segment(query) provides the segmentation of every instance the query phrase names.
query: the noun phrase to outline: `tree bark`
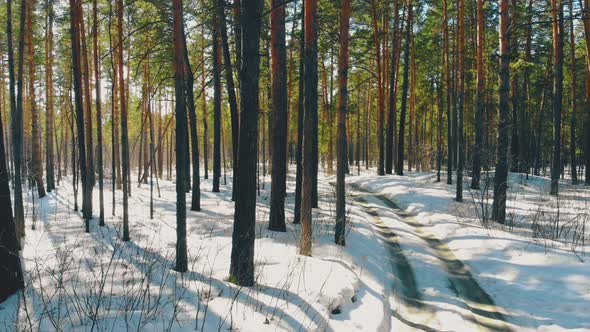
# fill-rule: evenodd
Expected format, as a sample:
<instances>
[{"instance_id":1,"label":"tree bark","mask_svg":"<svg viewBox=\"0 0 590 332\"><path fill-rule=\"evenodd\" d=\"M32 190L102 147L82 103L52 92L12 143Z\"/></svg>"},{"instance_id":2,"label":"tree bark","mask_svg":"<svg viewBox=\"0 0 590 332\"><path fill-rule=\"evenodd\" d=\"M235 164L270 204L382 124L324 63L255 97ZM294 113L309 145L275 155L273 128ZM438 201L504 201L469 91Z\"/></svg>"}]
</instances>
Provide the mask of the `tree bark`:
<instances>
[{"instance_id":1,"label":"tree bark","mask_svg":"<svg viewBox=\"0 0 590 332\"><path fill-rule=\"evenodd\" d=\"M226 84L226 89L228 96L228 100L230 108L230 114L232 133L232 154L233 176L233 184L232 188L235 188L237 177L236 178L238 163L238 151L239 129L239 116L235 90L233 73L226 24L226 20L224 8L224 0L217 0L217 11L220 37L223 54L223 59ZM232 198L234 193L232 189Z\"/></svg>"},{"instance_id":2,"label":"tree bark","mask_svg":"<svg viewBox=\"0 0 590 332\"><path fill-rule=\"evenodd\" d=\"M43 198L46 194L43 181L43 172L41 160L41 136L39 122L39 111L37 108L35 97L35 65L34 56L33 33L33 9L34 1L27 1L26 7L27 27L27 53L29 66L28 93L29 102L31 110L31 172L30 176L33 184L36 184L39 198Z\"/></svg>"},{"instance_id":3,"label":"tree bark","mask_svg":"<svg viewBox=\"0 0 590 332\"><path fill-rule=\"evenodd\" d=\"M123 10L124 12L123 0L117 0L117 29L118 51L118 76L119 82L118 86L119 90L119 98L121 114L121 134L122 156L122 176L123 198L123 241L130 241L129 232L128 201L130 186L129 148L128 136L127 109L127 103L125 83L123 69Z\"/></svg>"},{"instance_id":4,"label":"tree bark","mask_svg":"<svg viewBox=\"0 0 590 332\"><path fill-rule=\"evenodd\" d=\"M553 76L553 94L552 103L553 125L553 151L551 171L551 187L550 194L554 195L558 195L558 186L561 164L561 112L563 93L563 0L551 0L552 10L552 16L553 54L554 59Z\"/></svg>"},{"instance_id":5,"label":"tree bark","mask_svg":"<svg viewBox=\"0 0 590 332\"><path fill-rule=\"evenodd\" d=\"M9 183L9 175L7 167L2 118L0 116L0 261L2 265L2 273L0 273L0 303L13 294L24 288L24 284L19 251L20 247L16 230L16 225L13 217ZM11 6L10 0L8 0L8 6Z\"/></svg>"},{"instance_id":6,"label":"tree bark","mask_svg":"<svg viewBox=\"0 0 590 332\"><path fill-rule=\"evenodd\" d=\"M397 160L396 174L401 176L403 175L404 155L405 127L409 82L410 56L410 43L412 26L413 16L413 7L412 0L408 0L408 13L406 25L405 37L404 60L404 65L402 89L402 97L401 106L400 123L398 137L398 146L397 151L398 155Z\"/></svg>"},{"instance_id":7,"label":"tree bark","mask_svg":"<svg viewBox=\"0 0 590 332\"><path fill-rule=\"evenodd\" d=\"M22 167L22 144L23 140L22 99L23 69L24 37L25 9L25 0L21 0L20 20L19 27L18 58L18 65L17 82L15 78L15 71L13 45L12 26L12 0L7 0L7 26L9 77L9 87L11 115L12 136L14 167L14 221L16 225L17 239L25 236L24 218L21 171Z\"/></svg>"},{"instance_id":8,"label":"tree bark","mask_svg":"<svg viewBox=\"0 0 590 332\"><path fill-rule=\"evenodd\" d=\"M186 227L186 191L185 180L187 177L185 165L187 161L187 156L184 150L184 145L188 142L186 130L187 126L187 121L185 99L185 93L186 89L185 84L184 52L183 37L184 33L182 0L173 0L173 40L174 58L175 102L176 136L176 218L177 224L176 261L175 270L179 272L186 272L188 269Z\"/></svg>"},{"instance_id":9,"label":"tree bark","mask_svg":"<svg viewBox=\"0 0 590 332\"><path fill-rule=\"evenodd\" d=\"M577 104L576 100L577 92L577 80L576 67L575 46L576 48L575 40L573 6L573 0L569 0L570 30L570 51L571 61L570 65L571 75L571 111L570 134L570 148L571 170L571 180L573 185L578 184L577 169L576 142L576 122Z\"/></svg>"},{"instance_id":10,"label":"tree bark","mask_svg":"<svg viewBox=\"0 0 590 332\"><path fill-rule=\"evenodd\" d=\"M105 226L104 215L104 176L103 153L102 119L102 115L101 111L102 107L101 102L101 83L99 55L100 51L99 46L98 23L98 19L97 15L98 11L97 0L92 1L93 8L92 12L93 18L93 25L92 32L93 36L94 62L95 90L95 102L97 125L97 156L99 184L99 226Z\"/></svg>"},{"instance_id":11,"label":"tree bark","mask_svg":"<svg viewBox=\"0 0 590 332\"><path fill-rule=\"evenodd\" d=\"M343 0L340 19L340 46L338 66L339 79L338 88L339 91L337 121L338 125L337 130L337 170L336 193L336 213L335 236L335 243L344 246L345 244L346 211L345 182L345 173L348 168L346 162L346 137L345 133L346 129L347 105L348 91L347 87L348 79L348 64L349 32L351 9L351 0Z\"/></svg>"},{"instance_id":12,"label":"tree bark","mask_svg":"<svg viewBox=\"0 0 590 332\"><path fill-rule=\"evenodd\" d=\"M285 8L286 4L284 0L271 0L271 48L272 98L271 103L272 131L271 135L272 155L271 192L269 226L269 230L284 232L286 231L284 203L285 205L286 185L287 157L287 132L288 110L286 60L285 29Z\"/></svg>"},{"instance_id":13,"label":"tree bark","mask_svg":"<svg viewBox=\"0 0 590 332\"><path fill-rule=\"evenodd\" d=\"M461 202L463 201L463 175L465 152L465 143L464 126L463 122L464 118L464 107L465 85L465 43L464 20L464 0L458 0L458 74L459 78L458 83L458 126L457 130L458 140L458 164L457 171L456 194L456 201Z\"/></svg>"},{"instance_id":14,"label":"tree bark","mask_svg":"<svg viewBox=\"0 0 590 332\"><path fill-rule=\"evenodd\" d=\"M72 68L76 118L77 135L78 145L78 164L80 173L80 177L82 185L82 210L85 221L85 231L89 233L90 229L89 222L90 216L88 215L87 204L89 197L89 184L86 163L84 116L83 98L81 72L80 36L79 21L82 14L81 3L77 0L70 0L71 26L72 59L73 63ZM77 168L75 166L72 173L76 173ZM76 179L74 179L74 186L76 186Z\"/></svg>"},{"instance_id":15,"label":"tree bark","mask_svg":"<svg viewBox=\"0 0 590 332\"><path fill-rule=\"evenodd\" d=\"M499 0L500 26L500 59L499 82L498 135L498 140L494 181L494 190L492 214L492 218L499 223L504 224L506 219L506 207L508 171L508 149L509 105L509 91L510 79L509 75L510 55L510 38L508 29L509 25L509 0Z\"/></svg>"},{"instance_id":16,"label":"tree bark","mask_svg":"<svg viewBox=\"0 0 590 332\"><path fill-rule=\"evenodd\" d=\"M46 113L45 130L46 136L45 155L46 166L45 164L47 187L47 191L50 192L55 189L54 162L54 125L53 92L53 28L54 18L53 1L49 0L47 2L47 13L48 19L47 24L45 48L46 71L46 78L45 82L46 86Z\"/></svg>"},{"instance_id":17,"label":"tree bark","mask_svg":"<svg viewBox=\"0 0 590 332\"><path fill-rule=\"evenodd\" d=\"M212 60L213 62L213 73L214 95L214 108L213 159L213 185L212 192L220 192L219 184L221 173L221 103L221 81L220 74L221 59L220 48L219 17L216 17L212 36L213 40L212 46L213 50Z\"/></svg>"},{"instance_id":18,"label":"tree bark","mask_svg":"<svg viewBox=\"0 0 590 332\"><path fill-rule=\"evenodd\" d=\"M237 185L235 189L235 206L230 273L230 280L244 286L252 286L254 282L254 252L256 205L256 164L258 133L260 55L259 54L261 23L263 7L263 0L252 0L241 4L242 58L239 74L240 80L240 134L238 148L238 157L240 164L237 176Z\"/></svg>"},{"instance_id":19,"label":"tree bark","mask_svg":"<svg viewBox=\"0 0 590 332\"><path fill-rule=\"evenodd\" d=\"M472 174L471 189L480 189L481 167L481 160L483 145L483 116L485 105L485 81L484 62L485 40L485 25L483 5L484 5L484 0L477 0L477 20L476 75L476 102L474 122L474 129L475 143L473 147L472 162Z\"/></svg>"},{"instance_id":20,"label":"tree bark","mask_svg":"<svg viewBox=\"0 0 590 332\"><path fill-rule=\"evenodd\" d=\"M313 191L314 172L317 168L317 161L314 157L315 139L315 124L314 119L317 120L317 92L318 76L317 67L318 63L317 52L317 0L304 0L306 3L304 15L305 30L304 45L304 117L303 152L302 170L303 169L301 200L301 222L300 253L302 255L311 256L312 223Z\"/></svg>"}]
</instances>

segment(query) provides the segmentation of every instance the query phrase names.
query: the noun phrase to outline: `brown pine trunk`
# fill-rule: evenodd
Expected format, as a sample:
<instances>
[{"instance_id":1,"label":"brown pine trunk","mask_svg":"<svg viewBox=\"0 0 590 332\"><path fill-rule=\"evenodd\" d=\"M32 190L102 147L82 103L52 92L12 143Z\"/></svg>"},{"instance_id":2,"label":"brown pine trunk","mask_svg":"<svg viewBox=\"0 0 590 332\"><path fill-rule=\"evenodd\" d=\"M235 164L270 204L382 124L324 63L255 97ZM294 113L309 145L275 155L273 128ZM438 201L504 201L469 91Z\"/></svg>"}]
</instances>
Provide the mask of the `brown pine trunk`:
<instances>
[{"instance_id":1,"label":"brown pine trunk","mask_svg":"<svg viewBox=\"0 0 590 332\"><path fill-rule=\"evenodd\" d=\"M188 143L188 136L186 132L187 122L185 99L184 55L183 37L184 33L182 0L173 0L173 33L175 96L175 116L177 129L176 132L176 200L177 225L176 260L175 270L179 272L186 272L188 268L187 251L186 226L186 189L185 180L188 176L185 165L187 162L187 156L184 150L184 145Z\"/></svg>"},{"instance_id":2,"label":"brown pine trunk","mask_svg":"<svg viewBox=\"0 0 590 332\"><path fill-rule=\"evenodd\" d=\"M509 92L510 78L509 74L510 58L510 40L508 28L509 26L509 0L499 0L500 19L500 27L499 31L500 37L500 59L499 82L498 137L496 156L496 166L494 178L494 190L492 214L492 218L499 223L504 224L506 220L506 203L508 172L508 153L509 101Z\"/></svg>"},{"instance_id":3,"label":"brown pine trunk","mask_svg":"<svg viewBox=\"0 0 590 332\"><path fill-rule=\"evenodd\" d=\"M123 67L123 10L124 12L123 0L117 0L116 4L117 8L117 37L118 45L117 49L118 71L118 78L119 98L121 114L121 134L122 156L122 176L123 198L123 241L130 241L129 232L128 200L130 185L129 148L127 114L127 106L126 89L124 77Z\"/></svg>"},{"instance_id":4,"label":"brown pine trunk","mask_svg":"<svg viewBox=\"0 0 590 332\"><path fill-rule=\"evenodd\" d=\"M465 7L464 0L458 0L458 80L458 126L457 130L458 138L458 162L457 171L456 192L456 196L455 200L459 202L463 202L463 176L465 152L464 118L465 81L465 45L464 16Z\"/></svg>"},{"instance_id":5,"label":"brown pine trunk","mask_svg":"<svg viewBox=\"0 0 590 332\"><path fill-rule=\"evenodd\" d=\"M384 126L384 91L383 73L382 69L383 65L382 61L381 38L381 31L378 22L378 15L377 0L371 0L372 19L373 31L373 39L376 50L377 82L377 132L378 154L377 175L384 175L385 173L384 165L385 151L383 132Z\"/></svg>"},{"instance_id":6,"label":"brown pine trunk","mask_svg":"<svg viewBox=\"0 0 590 332\"><path fill-rule=\"evenodd\" d=\"M561 112L563 93L563 0L551 0L552 12L553 55L554 59L553 84L552 113L553 115L553 151L551 171L551 188L550 192L553 196L558 194L558 184L561 166Z\"/></svg>"},{"instance_id":7,"label":"brown pine trunk","mask_svg":"<svg viewBox=\"0 0 590 332\"><path fill-rule=\"evenodd\" d=\"M70 0L71 22L71 34L73 70L73 83L75 102L76 122L78 146L78 163L73 162L73 174L79 168L82 185L82 210L85 221L85 231L89 233L90 229L89 223L90 215L88 212L88 208L89 193L91 189L88 178L88 170L86 166L86 152L84 122L84 111L83 102L81 61L80 44L80 19L82 15L81 3L77 0ZM77 194L77 182L75 177L74 180L75 194ZM75 160L74 152L72 160ZM74 208L77 209L77 201Z\"/></svg>"},{"instance_id":8,"label":"brown pine trunk","mask_svg":"<svg viewBox=\"0 0 590 332\"><path fill-rule=\"evenodd\" d=\"M288 110L286 60L285 33L285 0L271 0L271 62L272 84L272 102L271 106L272 128L271 138L272 152L271 194L269 224L269 230L286 232L285 215L284 209L286 190L287 152L287 132Z\"/></svg>"},{"instance_id":9,"label":"brown pine trunk","mask_svg":"<svg viewBox=\"0 0 590 332\"><path fill-rule=\"evenodd\" d=\"M443 40L443 49L442 56L443 60L445 95L445 106L447 122L447 184L452 184L453 147L452 144L452 128L451 105L451 82L450 75L451 67L450 69L449 42L448 10L448 4L446 0L443 0L442 20Z\"/></svg>"},{"instance_id":10,"label":"brown pine trunk","mask_svg":"<svg viewBox=\"0 0 590 332\"><path fill-rule=\"evenodd\" d=\"M343 0L340 19L340 47L338 63L338 75L339 79L338 88L338 92L337 135L337 170L336 193L336 213L335 236L335 243L344 246L345 244L346 211L345 190L345 173L348 168L346 158L346 137L345 133L346 127L348 88L347 90L348 72L348 60L349 32L351 9L351 0Z\"/></svg>"},{"instance_id":11,"label":"brown pine trunk","mask_svg":"<svg viewBox=\"0 0 590 332\"><path fill-rule=\"evenodd\" d=\"M473 148L472 160L473 164L472 169L472 174L471 189L480 189L481 165L481 160L483 145L483 115L485 104L485 83L484 62L485 40L485 25L483 7L484 0L477 0L476 10L477 12L477 26L476 69L476 102L474 122L474 128L475 144Z\"/></svg>"},{"instance_id":12,"label":"brown pine trunk","mask_svg":"<svg viewBox=\"0 0 590 332\"><path fill-rule=\"evenodd\" d=\"M52 0L48 0L47 7L47 12L48 19L46 33L45 53L46 65L45 67L46 77L45 85L46 83L46 120L45 124L46 142L46 164L45 168L46 172L47 187L47 191L50 192L55 188L54 163L54 132L53 91L53 27L54 17L53 2Z\"/></svg>"},{"instance_id":13,"label":"brown pine trunk","mask_svg":"<svg viewBox=\"0 0 590 332\"><path fill-rule=\"evenodd\" d=\"M98 0L93 0L92 5L93 26L92 30L93 40L93 51L95 86L95 100L97 132L97 155L99 183L99 225L104 226L104 177L103 154L103 139L102 135L101 92L100 94L101 87L100 83L101 83L99 55L100 51L99 47L98 22L98 16L97 18L98 9L97 4Z\"/></svg>"},{"instance_id":14,"label":"brown pine trunk","mask_svg":"<svg viewBox=\"0 0 590 332\"><path fill-rule=\"evenodd\" d=\"M90 78L91 74L89 65L88 56L89 52L86 41L86 34L84 21L84 17L82 14L79 19L80 25L80 31L82 59L84 104L85 118L86 146L87 157L86 160L88 171L89 186L94 187L95 183L94 158L92 127L92 115ZM92 201L88 201L88 207L91 214L92 212Z\"/></svg>"},{"instance_id":15,"label":"brown pine trunk","mask_svg":"<svg viewBox=\"0 0 590 332\"><path fill-rule=\"evenodd\" d=\"M569 4L570 28L570 51L571 61L570 65L571 75L571 111L570 134L570 148L571 170L571 176L572 184L576 185L578 182L577 172L576 139L576 120L577 104L576 100L577 92L577 81L576 68L575 47L576 47L575 40L574 27L573 4L573 0L569 0Z\"/></svg>"},{"instance_id":16,"label":"brown pine trunk","mask_svg":"<svg viewBox=\"0 0 590 332\"><path fill-rule=\"evenodd\" d=\"M299 253L302 255L311 256L311 249L312 231L311 224L312 220L313 192L313 184L314 172L317 166L313 163L318 161L314 158L315 139L314 136L314 119L317 119L317 85L318 81L317 66L318 61L317 56L317 0L305 0L304 19L305 26L304 49L304 68L303 72L304 84L304 100L303 157L303 170L301 200L301 226L300 249Z\"/></svg>"},{"instance_id":17,"label":"brown pine trunk","mask_svg":"<svg viewBox=\"0 0 590 332\"><path fill-rule=\"evenodd\" d=\"M46 194L43 182L43 172L41 160L41 140L39 122L39 111L38 111L35 99L35 71L33 37L33 1L27 1L26 9L27 25L26 33L27 37L27 52L29 68L28 91L29 104L31 111L31 172L30 176L32 181L37 187L39 198L45 197Z\"/></svg>"}]
</instances>

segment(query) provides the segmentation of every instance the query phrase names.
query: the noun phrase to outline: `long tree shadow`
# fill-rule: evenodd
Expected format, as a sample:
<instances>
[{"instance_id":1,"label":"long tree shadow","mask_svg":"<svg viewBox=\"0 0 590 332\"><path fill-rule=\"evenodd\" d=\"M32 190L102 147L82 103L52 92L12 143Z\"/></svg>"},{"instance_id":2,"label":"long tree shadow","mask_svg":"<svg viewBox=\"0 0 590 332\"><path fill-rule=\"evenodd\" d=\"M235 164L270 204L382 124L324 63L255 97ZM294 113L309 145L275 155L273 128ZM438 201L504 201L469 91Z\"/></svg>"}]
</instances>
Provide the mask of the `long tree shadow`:
<instances>
[{"instance_id":1,"label":"long tree shadow","mask_svg":"<svg viewBox=\"0 0 590 332\"><path fill-rule=\"evenodd\" d=\"M218 296L231 300L234 298L245 304L253 307L268 316L278 316L292 329L298 331L304 331L309 329L309 326L305 326L299 321L295 317L291 317L288 313L278 307L278 305L272 306L263 303L258 299L245 292L243 288L236 285L218 280L209 275L204 274L196 271L189 271L182 276L183 280L208 283L213 287L217 289L229 289L228 293L223 292ZM272 298L278 294L282 294L285 300L295 305L300 307L310 323L315 325L320 328L325 328L328 323L325 317L326 313L318 312L313 306L298 295L286 289L280 289L265 285L258 285L256 290ZM161 269L173 269L174 263L171 258L165 257L156 251L144 248L132 241L129 241L124 244L127 254L121 254L122 258L128 263L136 267L141 271L145 270L146 261L158 262ZM108 241L104 236L100 236L95 232L91 233L94 239L99 242L110 241L119 241L117 232L112 229L107 230ZM158 279L161 273L154 273L154 279L149 281L156 284L163 282L169 289L173 289L178 286L173 284L178 280L164 280ZM196 299L199 305L204 305L197 292L188 288L183 288L183 291L190 295L191 299ZM227 317L218 319L223 322Z\"/></svg>"}]
</instances>

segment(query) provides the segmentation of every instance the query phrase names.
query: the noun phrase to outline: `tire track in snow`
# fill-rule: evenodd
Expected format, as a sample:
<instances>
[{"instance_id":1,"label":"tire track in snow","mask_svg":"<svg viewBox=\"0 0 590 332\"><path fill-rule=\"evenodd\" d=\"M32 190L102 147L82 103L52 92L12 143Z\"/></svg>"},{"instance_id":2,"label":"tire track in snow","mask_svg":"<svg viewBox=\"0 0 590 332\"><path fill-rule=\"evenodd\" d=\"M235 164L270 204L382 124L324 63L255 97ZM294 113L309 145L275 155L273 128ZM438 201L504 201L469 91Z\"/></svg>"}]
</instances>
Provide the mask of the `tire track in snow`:
<instances>
[{"instance_id":1,"label":"tire track in snow","mask_svg":"<svg viewBox=\"0 0 590 332\"><path fill-rule=\"evenodd\" d=\"M473 277L467 266L455 256L450 248L443 242L431 234L414 218L415 214L404 211L396 204L384 196L368 192L355 183L350 186L358 192L377 199L387 207L397 216L400 221L413 228L418 236L433 250L437 259L441 262L447 273L447 277L455 293L460 297L471 312L479 329L483 331L508 331L512 330L507 324L504 316L495 305L493 300L477 282ZM398 236L382 222L376 209L366 205L367 201L360 195L356 195L356 200L361 202L360 207L375 219L373 224L384 238L390 250L395 270L401 275L395 277L402 287L402 300L412 308L425 310L428 317L434 316L433 310L421 302L422 298L416 284L414 272L402 251ZM426 331L435 331L419 323L416 328ZM407 324L413 324L402 317L395 317Z\"/></svg>"}]
</instances>

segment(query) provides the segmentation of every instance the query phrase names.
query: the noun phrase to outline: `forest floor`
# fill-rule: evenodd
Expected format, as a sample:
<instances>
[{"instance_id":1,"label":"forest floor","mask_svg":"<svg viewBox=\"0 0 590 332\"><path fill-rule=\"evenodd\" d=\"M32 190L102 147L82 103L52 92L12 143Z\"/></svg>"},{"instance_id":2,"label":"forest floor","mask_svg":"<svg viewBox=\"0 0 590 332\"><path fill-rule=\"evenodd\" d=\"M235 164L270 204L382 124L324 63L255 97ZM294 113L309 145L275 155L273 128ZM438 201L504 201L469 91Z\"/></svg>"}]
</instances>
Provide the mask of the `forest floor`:
<instances>
[{"instance_id":1,"label":"forest floor","mask_svg":"<svg viewBox=\"0 0 590 332\"><path fill-rule=\"evenodd\" d=\"M133 186L130 201L130 242L121 242L121 192L117 191L116 216L112 216L112 196L110 180L105 181L105 227L98 227L96 218L92 221L90 233L86 233L79 213L73 211L73 192L69 177L47 198L33 201L29 191L26 198L27 235L22 256L27 287L24 296L13 297L0 305L0 330L75 330L220 331L227 330L254 331L377 331L402 330L451 331L496 330L507 327L516 330L590 330L586 309L590 306L590 265L585 224L589 222L590 192L586 187L565 185L560 200L548 196L547 179L533 177L527 182L521 176L511 175L509 210L511 225L504 226L482 221L491 200L481 191L465 190L465 203L453 202L455 186L436 182L434 173L410 173L404 177L391 176L379 177L369 173L348 177L347 204L347 247L333 245L334 203L333 177L321 175L319 180L320 208L314 210L313 258L298 256L299 226L292 224L294 199L294 172L289 173L286 209L288 232L279 233L267 231L270 176L262 177L257 209L255 256L257 285L249 289L227 282L233 218L230 177L219 193L212 193L210 179L202 182L202 212L186 211L189 251L189 272L182 275L173 271L175 250L175 183L160 179L160 197L154 188L154 219L149 216L150 185ZM94 189L94 212L98 216L98 188Z\"/></svg>"},{"instance_id":2,"label":"forest floor","mask_svg":"<svg viewBox=\"0 0 590 332\"><path fill-rule=\"evenodd\" d=\"M501 330L505 329L554 331L567 330L590 330L590 324L586 312L590 305L590 247L587 243L590 237L586 230L590 223L590 188L581 186L571 186L564 181L560 184L562 192L559 198L549 196L549 179L511 173L509 181L508 225L500 225L482 218L491 208L492 189L471 190L465 177L464 202L454 202L455 186L436 182L436 174L415 172L402 177L396 176L378 177L371 175L352 176L348 182L363 193L358 199L377 220L377 225L400 249L393 250L394 269L407 269L407 273L393 273L399 275L413 276L416 280L396 280L394 295L399 306L392 325L402 326L427 327L445 331ZM419 300L408 303L404 299L409 297ZM414 282L415 290L407 289Z\"/></svg>"}]
</instances>

